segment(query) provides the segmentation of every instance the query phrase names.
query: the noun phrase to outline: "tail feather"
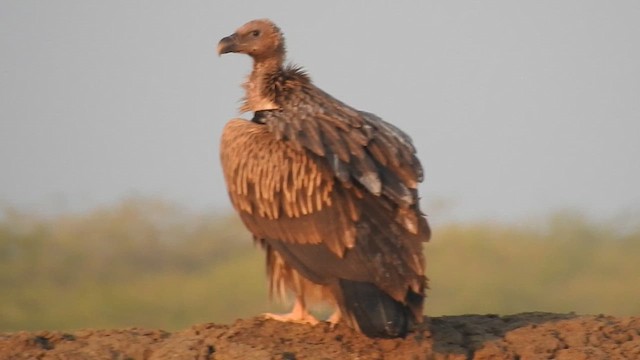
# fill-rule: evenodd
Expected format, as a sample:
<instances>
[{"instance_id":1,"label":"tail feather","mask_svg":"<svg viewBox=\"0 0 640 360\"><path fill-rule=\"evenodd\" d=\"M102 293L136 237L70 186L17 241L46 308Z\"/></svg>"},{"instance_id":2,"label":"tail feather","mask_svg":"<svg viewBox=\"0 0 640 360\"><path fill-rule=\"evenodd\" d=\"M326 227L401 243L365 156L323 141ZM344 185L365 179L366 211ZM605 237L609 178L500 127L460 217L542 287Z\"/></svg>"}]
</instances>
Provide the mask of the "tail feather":
<instances>
[{"instance_id":1,"label":"tail feather","mask_svg":"<svg viewBox=\"0 0 640 360\"><path fill-rule=\"evenodd\" d=\"M404 337L414 324L412 311L405 305L397 301L371 283L345 280L340 278L340 287L342 294L344 309L342 310L353 318L361 332L370 337L394 338L399 337Z\"/></svg>"}]
</instances>

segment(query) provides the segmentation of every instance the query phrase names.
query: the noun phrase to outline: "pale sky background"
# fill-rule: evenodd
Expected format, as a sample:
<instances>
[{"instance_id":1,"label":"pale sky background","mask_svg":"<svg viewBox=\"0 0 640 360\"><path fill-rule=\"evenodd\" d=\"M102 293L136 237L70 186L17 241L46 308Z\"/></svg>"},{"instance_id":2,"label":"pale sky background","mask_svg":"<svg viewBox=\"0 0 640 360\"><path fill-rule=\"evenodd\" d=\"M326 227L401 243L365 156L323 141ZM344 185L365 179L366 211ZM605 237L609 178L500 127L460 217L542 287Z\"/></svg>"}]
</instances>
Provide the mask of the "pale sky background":
<instances>
[{"instance_id":1,"label":"pale sky background","mask_svg":"<svg viewBox=\"0 0 640 360\"><path fill-rule=\"evenodd\" d=\"M250 59L239 55L215 56L216 42L250 19L267 17L277 22L287 37L290 60L305 67L319 87L355 107L375 113L412 135L425 168L426 180L421 187L424 205L433 221L446 219L512 221L571 207L598 218L637 211L640 207L640 1L368 1L77 1L0 0L0 204L47 213L87 210L131 195L158 196L194 209L230 210L218 158L219 135L225 122L236 115L244 77L250 70Z\"/></svg>"}]
</instances>

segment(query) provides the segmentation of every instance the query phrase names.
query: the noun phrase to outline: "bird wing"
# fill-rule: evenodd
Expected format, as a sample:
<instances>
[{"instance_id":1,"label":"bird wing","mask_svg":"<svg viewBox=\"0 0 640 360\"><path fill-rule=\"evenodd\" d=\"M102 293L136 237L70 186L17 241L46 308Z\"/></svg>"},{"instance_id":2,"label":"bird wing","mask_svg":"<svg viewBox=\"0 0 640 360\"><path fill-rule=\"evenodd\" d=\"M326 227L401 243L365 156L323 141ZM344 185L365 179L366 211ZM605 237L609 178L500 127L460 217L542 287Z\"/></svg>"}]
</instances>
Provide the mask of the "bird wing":
<instances>
[{"instance_id":1,"label":"bird wing","mask_svg":"<svg viewBox=\"0 0 640 360\"><path fill-rule=\"evenodd\" d=\"M425 286L423 257L420 244L428 238L428 227L423 217L419 216L422 232L413 235L400 223L394 222L393 217L396 205L384 196L376 196L358 186L344 187L324 159L304 149L298 149L275 137L266 125L236 118L225 125L221 143L221 159L230 198L244 223L257 239L263 240L288 259L297 258L293 268L311 281L321 284L332 276L349 280L374 282L399 301L403 301L408 287L420 295Z\"/></svg>"},{"instance_id":2,"label":"bird wing","mask_svg":"<svg viewBox=\"0 0 640 360\"><path fill-rule=\"evenodd\" d=\"M227 123L223 131L221 146L221 161L231 201L245 224L257 239L277 239L291 243L310 244L324 244L334 253L342 256L346 249L354 246L356 235L356 223L360 217L359 210L355 203L357 193L338 186L331 170L321 161L314 159L312 154L292 147L283 141L276 139L266 126L245 120L236 119Z\"/></svg>"},{"instance_id":3,"label":"bird wing","mask_svg":"<svg viewBox=\"0 0 640 360\"><path fill-rule=\"evenodd\" d=\"M281 106L279 110L266 110L258 113L259 121L264 122L278 140L282 140L299 149L303 148L326 159L336 177L348 187L354 179L374 195L385 195L400 205L406 206L416 203L417 196L414 190L423 179L423 171L410 138L400 130L373 114L356 110L329 95L309 82L293 91L282 91L277 102Z\"/></svg>"},{"instance_id":4,"label":"bird wing","mask_svg":"<svg viewBox=\"0 0 640 360\"><path fill-rule=\"evenodd\" d=\"M257 112L255 121L264 123L277 140L282 140L295 149L308 151L312 154L323 159L326 165L344 188L352 188L355 182L376 197L385 197L398 207L394 218L414 234L428 231L428 227L418 208L417 186L423 179L423 170L411 140L404 132L373 114L356 110L329 95L309 82L298 81L295 88L282 90L275 99L281 108Z\"/></svg>"}]
</instances>

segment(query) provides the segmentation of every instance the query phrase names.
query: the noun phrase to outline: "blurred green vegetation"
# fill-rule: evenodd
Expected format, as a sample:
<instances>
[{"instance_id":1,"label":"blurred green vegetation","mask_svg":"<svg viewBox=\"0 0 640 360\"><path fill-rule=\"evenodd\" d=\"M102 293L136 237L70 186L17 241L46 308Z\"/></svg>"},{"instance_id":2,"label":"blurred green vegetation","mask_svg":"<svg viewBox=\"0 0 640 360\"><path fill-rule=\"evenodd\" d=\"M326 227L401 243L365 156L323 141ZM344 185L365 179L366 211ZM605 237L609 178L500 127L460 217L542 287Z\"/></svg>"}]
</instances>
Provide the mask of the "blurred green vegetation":
<instances>
[{"instance_id":1,"label":"blurred green vegetation","mask_svg":"<svg viewBox=\"0 0 640 360\"><path fill-rule=\"evenodd\" d=\"M0 331L49 329L102 328L140 326L172 330L203 322L227 322L269 311L284 311L286 306L269 303L262 250L253 245L251 238L234 215L195 214L169 203L151 199L130 199L86 214L68 214L55 217L41 217L6 209L0 219ZM477 313L511 313L536 310L543 311L640 315L640 226L620 227L615 224L596 223L578 214L567 212L553 215L543 221L520 224L473 223L447 224L434 228L434 239L426 247L431 288L425 311L430 315Z\"/></svg>"}]
</instances>

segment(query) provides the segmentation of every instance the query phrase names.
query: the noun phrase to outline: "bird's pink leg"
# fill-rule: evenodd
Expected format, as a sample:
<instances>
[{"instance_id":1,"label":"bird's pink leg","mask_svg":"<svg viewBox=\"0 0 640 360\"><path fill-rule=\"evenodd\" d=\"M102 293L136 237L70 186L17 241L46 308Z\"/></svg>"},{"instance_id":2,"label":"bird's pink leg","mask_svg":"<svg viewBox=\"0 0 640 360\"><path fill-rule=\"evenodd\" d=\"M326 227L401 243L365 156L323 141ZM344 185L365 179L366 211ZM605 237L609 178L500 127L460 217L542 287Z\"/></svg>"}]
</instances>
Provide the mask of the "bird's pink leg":
<instances>
[{"instance_id":1,"label":"bird's pink leg","mask_svg":"<svg viewBox=\"0 0 640 360\"><path fill-rule=\"evenodd\" d=\"M330 323L330 327L333 328L339 323L342 317L342 315L340 310L337 306L335 312L326 320Z\"/></svg>"},{"instance_id":2,"label":"bird's pink leg","mask_svg":"<svg viewBox=\"0 0 640 360\"><path fill-rule=\"evenodd\" d=\"M306 308L304 301L301 297L297 297L291 312L286 314L280 314L266 313L264 314L265 318L280 321L316 325L318 321L314 316L310 314Z\"/></svg>"}]
</instances>

